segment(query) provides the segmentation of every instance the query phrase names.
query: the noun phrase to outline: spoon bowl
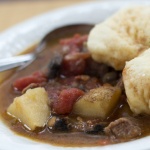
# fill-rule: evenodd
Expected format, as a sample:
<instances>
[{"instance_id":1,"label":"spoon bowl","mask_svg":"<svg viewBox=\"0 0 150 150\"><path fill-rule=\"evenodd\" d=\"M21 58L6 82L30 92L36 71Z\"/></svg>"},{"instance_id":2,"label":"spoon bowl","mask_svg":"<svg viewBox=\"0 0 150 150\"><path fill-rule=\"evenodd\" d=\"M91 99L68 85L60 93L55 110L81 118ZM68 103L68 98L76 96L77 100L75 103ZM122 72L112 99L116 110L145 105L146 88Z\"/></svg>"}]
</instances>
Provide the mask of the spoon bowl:
<instances>
[{"instance_id":1,"label":"spoon bowl","mask_svg":"<svg viewBox=\"0 0 150 150\"><path fill-rule=\"evenodd\" d=\"M51 31L45 35L38 45L35 51L32 53L27 54L23 55L16 56L2 59L0 59L0 72L17 67L27 64L29 64L36 59L37 55L47 46L49 42L52 42L58 39L59 38L64 38L72 35L72 33L74 33L87 34L93 26L94 25L88 24L74 24L72 25L68 25L60 27L57 28Z\"/></svg>"}]
</instances>

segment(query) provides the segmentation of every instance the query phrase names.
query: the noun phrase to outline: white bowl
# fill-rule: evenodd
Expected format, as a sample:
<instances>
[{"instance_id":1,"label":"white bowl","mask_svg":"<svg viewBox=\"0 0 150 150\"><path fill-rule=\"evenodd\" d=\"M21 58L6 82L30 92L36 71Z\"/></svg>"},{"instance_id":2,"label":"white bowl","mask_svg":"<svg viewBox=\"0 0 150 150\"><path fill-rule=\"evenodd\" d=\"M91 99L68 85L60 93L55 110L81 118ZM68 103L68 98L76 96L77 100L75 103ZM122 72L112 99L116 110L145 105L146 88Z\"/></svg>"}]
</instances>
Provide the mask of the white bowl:
<instances>
[{"instance_id":1,"label":"white bowl","mask_svg":"<svg viewBox=\"0 0 150 150\"><path fill-rule=\"evenodd\" d=\"M89 3L85 3L78 5L73 6L54 11L48 12L39 16L35 17L32 19L15 26L4 32L0 34L0 58L13 56L21 52L31 46L40 41L45 34L49 31L59 26L76 23L97 23L103 20L112 14L119 9L123 7L134 5L146 5L150 4L150 1L146 0L136 1L128 1L94 1ZM91 147L86 147L82 148L78 147L60 147L54 146L40 142L33 141L23 137L17 135L8 128L4 123L0 121L0 150L9 150L13 149L18 150L34 150L32 149L39 150L51 150L49 149L58 150L67 150L65 149L74 150L124 150L128 149L137 150L150 150L150 136L133 141L117 144L105 146Z\"/></svg>"}]
</instances>

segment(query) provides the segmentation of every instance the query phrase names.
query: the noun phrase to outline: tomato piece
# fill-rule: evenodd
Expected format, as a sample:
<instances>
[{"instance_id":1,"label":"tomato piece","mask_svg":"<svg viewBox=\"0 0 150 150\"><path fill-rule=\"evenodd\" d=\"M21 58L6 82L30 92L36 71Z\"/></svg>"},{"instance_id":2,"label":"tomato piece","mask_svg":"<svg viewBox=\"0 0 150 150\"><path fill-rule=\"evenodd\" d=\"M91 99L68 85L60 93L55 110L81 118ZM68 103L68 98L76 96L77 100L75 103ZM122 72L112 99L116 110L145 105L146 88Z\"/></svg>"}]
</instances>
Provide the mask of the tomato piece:
<instances>
[{"instance_id":1,"label":"tomato piece","mask_svg":"<svg viewBox=\"0 0 150 150\"><path fill-rule=\"evenodd\" d=\"M14 80L13 86L16 90L21 91L26 87L32 83L41 83L46 81L47 80L45 75L41 72L34 72L33 74L25 77L20 78L15 81Z\"/></svg>"},{"instance_id":2,"label":"tomato piece","mask_svg":"<svg viewBox=\"0 0 150 150\"><path fill-rule=\"evenodd\" d=\"M66 89L61 91L59 96L58 100L53 103L53 107L54 111L58 114L63 115L71 113L74 104L80 96L84 95L84 92L82 90L75 88L69 88L71 89Z\"/></svg>"},{"instance_id":3,"label":"tomato piece","mask_svg":"<svg viewBox=\"0 0 150 150\"><path fill-rule=\"evenodd\" d=\"M46 76L43 72L39 71L37 71L32 74L31 75L35 77L47 78L46 77Z\"/></svg>"}]
</instances>

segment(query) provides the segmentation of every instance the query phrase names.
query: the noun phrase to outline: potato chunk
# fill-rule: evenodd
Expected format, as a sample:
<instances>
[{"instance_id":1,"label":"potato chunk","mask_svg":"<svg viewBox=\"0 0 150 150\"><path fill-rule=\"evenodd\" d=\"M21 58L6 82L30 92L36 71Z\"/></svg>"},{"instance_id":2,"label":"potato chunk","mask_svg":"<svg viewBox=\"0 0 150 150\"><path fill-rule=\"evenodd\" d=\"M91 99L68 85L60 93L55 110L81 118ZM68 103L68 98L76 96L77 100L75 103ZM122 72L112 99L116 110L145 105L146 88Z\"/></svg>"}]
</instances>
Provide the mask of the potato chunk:
<instances>
[{"instance_id":1,"label":"potato chunk","mask_svg":"<svg viewBox=\"0 0 150 150\"><path fill-rule=\"evenodd\" d=\"M43 127L45 124L49 116L50 112L50 108L48 105L48 96L44 88L34 88L36 89L31 89L27 90L27 92L21 96L20 97L16 97L11 105L8 107L7 112L9 114L13 116L19 120L26 126L32 130L35 130L36 127Z\"/></svg>"},{"instance_id":2,"label":"potato chunk","mask_svg":"<svg viewBox=\"0 0 150 150\"><path fill-rule=\"evenodd\" d=\"M121 89L117 87L108 86L105 86L98 88L90 90L90 91L78 100L75 104L73 109L73 113L81 116L88 117L98 117L104 119L112 112L118 101L121 93Z\"/></svg>"}]
</instances>

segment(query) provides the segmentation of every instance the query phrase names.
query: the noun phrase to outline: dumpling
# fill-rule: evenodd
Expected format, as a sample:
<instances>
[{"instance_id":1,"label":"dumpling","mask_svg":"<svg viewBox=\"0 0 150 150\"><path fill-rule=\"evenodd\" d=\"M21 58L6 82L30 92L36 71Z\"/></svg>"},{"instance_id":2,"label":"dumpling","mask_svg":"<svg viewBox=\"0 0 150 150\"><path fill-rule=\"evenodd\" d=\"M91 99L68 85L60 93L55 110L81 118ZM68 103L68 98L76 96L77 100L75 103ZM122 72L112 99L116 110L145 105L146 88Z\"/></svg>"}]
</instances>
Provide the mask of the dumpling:
<instances>
[{"instance_id":1,"label":"dumpling","mask_svg":"<svg viewBox=\"0 0 150 150\"><path fill-rule=\"evenodd\" d=\"M136 114L149 114L150 116L150 49L148 49L141 55L137 57L126 63L126 65L123 71L123 80L128 101L130 107L133 113L134 112Z\"/></svg>"},{"instance_id":2,"label":"dumpling","mask_svg":"<svg viewBox=\"0 0 150 150\"><path fill-rule=\"evenodd\" d=\"M111 66L117 70L121 70L125 67L125 62L130 60L137 56L138 54L147 49L150 47L150 7L148 6L135 6L137 7L132 7L124 9L118 12L114 15L109 18L105 21L99 24L98 24L91 30L87 43L88 48L94 60L98 62L102 62L107 64Z\"/></svg>"}]
</instances>

